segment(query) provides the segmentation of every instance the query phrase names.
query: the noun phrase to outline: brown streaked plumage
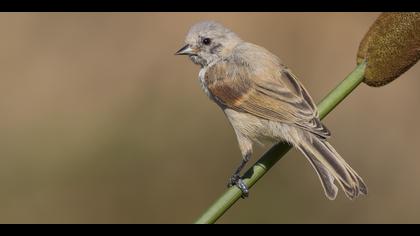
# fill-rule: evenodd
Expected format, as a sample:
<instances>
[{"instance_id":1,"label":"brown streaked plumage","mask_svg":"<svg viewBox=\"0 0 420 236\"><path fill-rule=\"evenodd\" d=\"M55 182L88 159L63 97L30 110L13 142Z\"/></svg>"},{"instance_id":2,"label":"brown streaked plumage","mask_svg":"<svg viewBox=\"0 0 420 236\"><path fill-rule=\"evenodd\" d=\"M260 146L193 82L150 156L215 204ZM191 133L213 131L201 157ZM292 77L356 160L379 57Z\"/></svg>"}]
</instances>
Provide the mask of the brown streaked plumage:
<instances>
[{"instance_id":1,"label":"brown streaked plumage","mask_svg":"<svg viewBox=\"0 0 420 236\"><path fill-rule=\"evenodd\" d=\"M257 45L245 42L230 30L215 22L207 21L196 24L190 29L186 40L187 46L181 49L177 54L185 54L202 67L199 77L203 89L209 97L221 107L229 120L236 134L243 158L242 162L229 181L229 185L237 185L246 197L249 190L238 175L251 156L254 143L287 141L293 145L304 154L316 171L326 194L329 199L335 199L338 190L334 183L336 179L347 196L352 199L361 194L367 194L367 189L361 177L349 166L326 140L330 136L330 132L321 122L314 102L307 91L286 66L282 64L279 58L265 49Z\"/></svg>"},{"instance_id":2,"label":"brown streaked plumage","mask_svg":"<svg viewBox=\"0 0 420 236\"><path fill-rule=\"evenodd\" d=\"M249 43L245 43L234 50L241 50L246 49L241 54L241 58L230 57L208 68L205 77L205 81L210 92L219 102L227 107L235 110L249 113L264 119L296 125L301 127L322 137L327 137L331 134L319 121L317 111L313 101L304 88L296 79L294 75L283 65L279 63L279 60L265 60L270 57L276 57L264 49ZM252 66L243 63L248 60L256 61ZM255 69L254 67L259 67L266 68L263 70Z\"/></svg>"}]
</instances>

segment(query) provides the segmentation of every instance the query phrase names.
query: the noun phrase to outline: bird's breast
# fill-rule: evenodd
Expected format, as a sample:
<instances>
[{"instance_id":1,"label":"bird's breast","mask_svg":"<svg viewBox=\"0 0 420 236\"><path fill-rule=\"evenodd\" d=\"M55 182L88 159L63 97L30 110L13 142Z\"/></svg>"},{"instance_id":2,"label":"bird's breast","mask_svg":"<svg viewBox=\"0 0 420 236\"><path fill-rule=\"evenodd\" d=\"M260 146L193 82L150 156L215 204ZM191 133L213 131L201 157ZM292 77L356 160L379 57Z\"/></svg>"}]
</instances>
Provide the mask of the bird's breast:
<instances>
[{"instance_id":1,"label":"bird's breast","mask_svg":"<svg viewBox=\"0 0 420 236\"><path fill-rule=\"evenodd\" d=\"M205 93L210 99L214 100L214 99L208 88L208 86L205 78L206 78L207 67L205 67L201 69L199 73L199 82L202 89Z\"/></svg>"}]
</instances>

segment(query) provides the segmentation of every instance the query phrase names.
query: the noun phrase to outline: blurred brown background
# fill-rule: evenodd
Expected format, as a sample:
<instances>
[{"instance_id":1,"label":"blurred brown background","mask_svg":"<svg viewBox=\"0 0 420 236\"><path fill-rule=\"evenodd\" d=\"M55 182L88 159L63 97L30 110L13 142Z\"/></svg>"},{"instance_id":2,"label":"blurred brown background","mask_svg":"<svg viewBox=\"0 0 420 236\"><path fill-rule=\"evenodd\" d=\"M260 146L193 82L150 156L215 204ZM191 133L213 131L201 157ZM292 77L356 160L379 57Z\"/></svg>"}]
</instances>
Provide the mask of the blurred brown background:
<instances>
[{"instance_id":1,"label":"blurred brown background","mask_svg":"<svg viewBox=\"0 0 420 236\"><path fill-rule=\"evenodd\" d=\"M1 13L0 21L0 223L192 223L225 189L226 181L241 159L234 134L223 114L202 92L197 81L198 68L186 58L172 55L183 45L184 37L190 26L199 20L212 19L219 21L235 31L244 39L263 46L278 55L299 76L317 102L354 68L358 44L378 13L234 13L95 13L47 13L41 14ZM383 88L372 88L362 85L325 119L325 123L333 132L332 143L343 156L366 180L370 192L368 196L354 201L347 200L341 191L337 201L329 201L325 198L317 176L303 156L293 150L283 159L252 189L250 198L235 205L219 222L230 223L420 223L420 156L420 129L417 124L420 113L420 66L416 65L398 80ZM260 147L254 156L254 161L265 149Z\"/></svg>"}]
</instances>

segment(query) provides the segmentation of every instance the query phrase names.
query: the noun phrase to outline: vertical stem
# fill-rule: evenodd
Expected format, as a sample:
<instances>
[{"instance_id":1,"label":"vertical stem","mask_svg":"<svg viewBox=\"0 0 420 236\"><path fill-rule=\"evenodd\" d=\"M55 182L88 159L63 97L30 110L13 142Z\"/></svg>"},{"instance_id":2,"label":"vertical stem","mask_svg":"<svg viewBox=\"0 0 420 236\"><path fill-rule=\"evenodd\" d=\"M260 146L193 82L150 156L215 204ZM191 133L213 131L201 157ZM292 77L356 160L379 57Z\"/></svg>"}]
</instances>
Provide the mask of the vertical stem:
<instances>
[{"instance_id":1,"label":"vertical stem","mask_svg":"<svg viewBox=\"0 0 420 236\"><path fill-rule=\"evenodd\" d=\"M366 65L366 63L364 62L360 64L334 89L319 103L318 107L320 119L322 119L330 112L362 82ZM290 145L283 143L279 143L267 151L244 175L244 181L250 189L262 176L264 176L267 172L267 171L291 149ZM237 187L234 186L230 188L211 205L195 223L200 224L210 224L215 222L240 198L242 193Z\"/></svg>"}]
</instances>

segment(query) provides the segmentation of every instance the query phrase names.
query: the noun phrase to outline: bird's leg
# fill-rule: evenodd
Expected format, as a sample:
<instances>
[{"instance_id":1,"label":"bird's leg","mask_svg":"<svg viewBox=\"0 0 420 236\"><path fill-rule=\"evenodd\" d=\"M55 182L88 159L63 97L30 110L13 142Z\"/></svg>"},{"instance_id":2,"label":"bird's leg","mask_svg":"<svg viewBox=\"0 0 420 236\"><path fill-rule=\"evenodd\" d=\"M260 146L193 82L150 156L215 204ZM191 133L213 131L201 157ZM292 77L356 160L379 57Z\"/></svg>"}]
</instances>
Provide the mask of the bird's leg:
<instances>
[{"instance_id":1,"label":"bird's leg","mask_svg":"<svg viewBox=\"0 0 420 236\"><path fill-rule=\"evenodd\" d=\"M246 185L243 180L240 176L240 173L250 159L251 155L251 152L246 152L246 154L244 155L242 160L240 164L234 173L230 178L228 183L228 187L230 187L236 185L242 192L242 198L248 197L249 193L248 187Z\"/></svg>"}]
</instances>

